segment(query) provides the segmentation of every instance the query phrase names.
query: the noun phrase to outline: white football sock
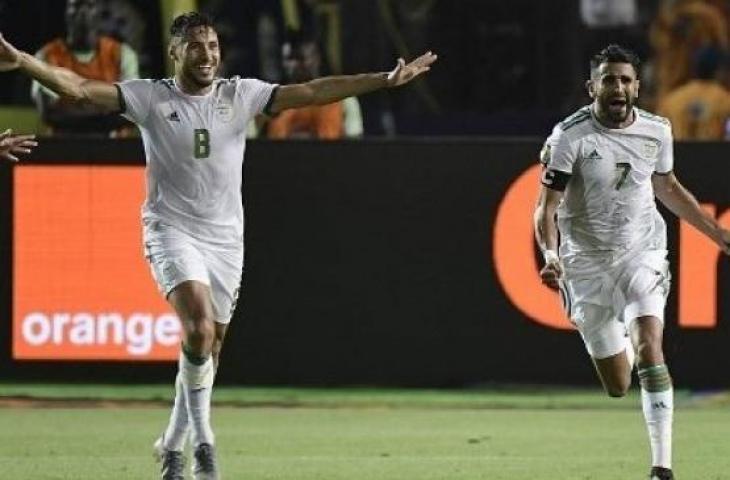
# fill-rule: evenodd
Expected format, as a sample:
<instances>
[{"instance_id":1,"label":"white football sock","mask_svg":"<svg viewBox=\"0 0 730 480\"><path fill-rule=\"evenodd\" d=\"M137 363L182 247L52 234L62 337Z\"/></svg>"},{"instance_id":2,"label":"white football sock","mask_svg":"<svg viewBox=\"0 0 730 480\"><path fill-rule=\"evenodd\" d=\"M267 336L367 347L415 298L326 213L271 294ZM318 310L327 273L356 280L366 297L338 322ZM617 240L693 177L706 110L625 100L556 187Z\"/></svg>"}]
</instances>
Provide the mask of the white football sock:
<instances>
[{"instance_id":1,"label":"white football sock","mask_svg":"<svg viewBox=\"0 0 730 480\"><path fill-rule=\"evenodd\" d=\"M641 394L643 411L649 435L652 457L652 466L656 466L671 469L672 459L672 429L674 405L673 389L670 382L667 388L661 391L648 391L653 389L646 377L654 376L654 372L648 375L647 370L663 368L664 379L669 379L668 372L665 365L644 368L639 371L642 385ZM666 380L660 380L659 384L665 384Z\"/></svg>"},{"instance_id":2,"label":"white football sock","mask_svg":"<svg viewBox=\"0 0 730 480\"><path fill-rule=\"evenodd\" d=\"M182 382L184 389L189 421L192 431L192 443L194 448L202 443L214 444L214 437L210 423L210 407L213 382L215 374L214 364L211 355L200 365L195 365L182 353L181 362L182 367L181 372Z\"/></svg>"},{"instance_id":3,"label":"white football sock","mask_svg":"<svg viewBox=\"0 0 730 480\"><path fill-rule=\"evenodd\" d=\"M163 437L165 450L182 451L184 447L184 443L188 432L189 421L184 389L180 372L177 373L175 384L175 398L169 422Z\"/></svg>"}]
</instances>

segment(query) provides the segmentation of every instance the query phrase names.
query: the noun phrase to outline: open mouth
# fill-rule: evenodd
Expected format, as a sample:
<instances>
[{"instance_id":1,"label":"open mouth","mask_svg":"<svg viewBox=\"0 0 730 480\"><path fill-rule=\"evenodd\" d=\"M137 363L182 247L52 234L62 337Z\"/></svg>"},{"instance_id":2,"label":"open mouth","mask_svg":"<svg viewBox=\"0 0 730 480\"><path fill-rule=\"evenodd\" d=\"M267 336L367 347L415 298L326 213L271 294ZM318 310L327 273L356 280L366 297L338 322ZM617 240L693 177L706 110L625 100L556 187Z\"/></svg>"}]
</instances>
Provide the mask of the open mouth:
<instances>
[{"instance_id":1,"label":"open mouth","mask_svg":"<svg viewBox=\"0 0 730 480\"><path fill-rule=\"evenodd\" d=\"M611 99L608 103L609 107L612 111L622 110L626 107L627 103L625 98L621 97L622 98L615 98Z\"/></svg>"},{"instance_id":2,"label":"open mouth","mask_svg":"<svg viewBox=\"0 0 730 480\"><path fill-rule=\"evenodd\" d=\"M212 74L213 70L213 66L207 65L202 65L197 67L198 71L205 75L209 75Z\"/></svg>"}]
</instances>

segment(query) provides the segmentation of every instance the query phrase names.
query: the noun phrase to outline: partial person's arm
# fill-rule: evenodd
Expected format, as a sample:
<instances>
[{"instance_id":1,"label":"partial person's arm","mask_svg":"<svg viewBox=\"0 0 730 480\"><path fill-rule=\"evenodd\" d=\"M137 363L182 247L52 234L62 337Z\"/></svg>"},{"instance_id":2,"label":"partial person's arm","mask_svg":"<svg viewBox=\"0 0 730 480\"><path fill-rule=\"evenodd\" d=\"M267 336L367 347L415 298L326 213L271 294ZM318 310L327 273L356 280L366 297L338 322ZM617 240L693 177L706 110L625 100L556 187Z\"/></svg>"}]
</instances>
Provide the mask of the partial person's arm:
<instances>
[{"instance_id":1,"label":"partial person's arm","mask_svg":"<svg viewBox=\"0 0 730 480\"><path fill-rule=\"evenodd\" d=\"M44 86L62 96L77 102L86 102L111 112L121 110L121 104L117 88L112 84L83 78L71 71L63 68L51 66L39 60L30 54L18 50L8 42L0 35L0 71L19 69Z\"/></svg>"},{"instance_id":2,"label":"partial person's arm","mask_svg":"<svg viewBox=\"0 0 730 480\"><path fill-rule=\"evenodd\" d=\"M268 113L275 114L285 109L296 108L312 105L322 105L342 100L347 97L360 95L380 89L399 86L407 83L423 73L428 71L437 58L432 52L428 52L407 64L400 58L395 68L390 72L370 73L355 75L333 76L316 79L306 83L285 85L278 88Z\"/></svg>"},{"instance_id":3,"label":"partial person's arm","mask_svg":"<svg viewBox=\"0 0 730 480\"><path fill-rule=\"evenodd\" d=\"M686 221L717 244L726 254L730 255L730 231L721 227L713 217L703 210L695 198L677 179L673 172L663 174L653 174L652 181L655 195L668 209L678 217Z\"/></svg>"},{"instance_id":4,"label":"partial person's arm","mask_svg":"<svg viewBox=\"0 0 730 480\"><path fill-rule=\"evenodd\" d=\"M542 281L551 288L557 288L562 271L558 255L558 229L555 221L557 209L563 197L563 192L549 188L543 185L540 194L533 219L534 223L536 240L544 256L545 264L540 273Z\"/></svg>"},{"instance_id":5,"label":"partial person's arm","mask_svg":"<svg viewBox=\"0 0 730 480\"><path fill-rule=\"evenodd\" d=\"M0 134L0 157L15 162L19 160L16 154L26 154L30 153L33 147L37 146L37 142L35 140L35 135L13 135L12 129L8 129Z\"/></svg>"}]
</instances>

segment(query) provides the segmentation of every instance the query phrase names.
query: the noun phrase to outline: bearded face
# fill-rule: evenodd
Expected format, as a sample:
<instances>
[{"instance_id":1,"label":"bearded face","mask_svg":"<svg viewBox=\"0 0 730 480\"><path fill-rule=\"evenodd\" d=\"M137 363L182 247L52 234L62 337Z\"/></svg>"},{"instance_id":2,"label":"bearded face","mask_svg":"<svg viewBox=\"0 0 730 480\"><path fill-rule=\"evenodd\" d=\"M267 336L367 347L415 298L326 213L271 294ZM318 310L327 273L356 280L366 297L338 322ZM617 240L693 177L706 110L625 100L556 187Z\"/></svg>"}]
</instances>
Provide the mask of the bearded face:
<instances>
[{"instance_id":1,"label":"bearded face","mask_svg":"<svg viewBox=\"0 0 730 480\"><path fill-rule=\"evenodd\" d=\"M588 85L589 93L594 102L596 114L601 122L612 128L623 128L633 121L632 111L638 97L639 81L633 66L629 63L602 63L593 73Z\"/></svg>"},{"instance_id":2,"label":"bearded face","mask_svg":"<svg viewBox=\"0 0 730 480\"><path fill-rule=\"evenodd\" d=\"M176 71L185 81L198 89L204 89L211 85L216 76L220 63L220 48L217 33L210 27L202 26L191 29L187 34L186 38L182 39L179 44L173 46L172 55L176 65Z\"/></svg>"}]
</instances>

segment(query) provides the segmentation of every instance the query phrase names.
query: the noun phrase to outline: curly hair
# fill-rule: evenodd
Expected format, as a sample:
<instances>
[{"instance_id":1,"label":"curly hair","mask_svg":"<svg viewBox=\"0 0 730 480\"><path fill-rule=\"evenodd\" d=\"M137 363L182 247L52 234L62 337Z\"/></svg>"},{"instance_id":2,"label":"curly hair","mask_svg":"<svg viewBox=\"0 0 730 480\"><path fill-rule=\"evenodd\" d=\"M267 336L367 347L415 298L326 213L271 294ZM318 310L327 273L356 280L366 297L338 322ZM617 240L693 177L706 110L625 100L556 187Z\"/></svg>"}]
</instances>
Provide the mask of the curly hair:
<instances>
[{"instance_id":1,"label":"curly hair","mask_svg":"<svg viewBox=\"0 0 730 480\"><path fill-rule=\"evenodd\" d=\"M203 26L208 27L215 28L211 17L206 14L198 12L187 12L176 17L173 21L170 28L170 33L171 37L185 37L192 28Z\"/></svg>"}]
</instances>

